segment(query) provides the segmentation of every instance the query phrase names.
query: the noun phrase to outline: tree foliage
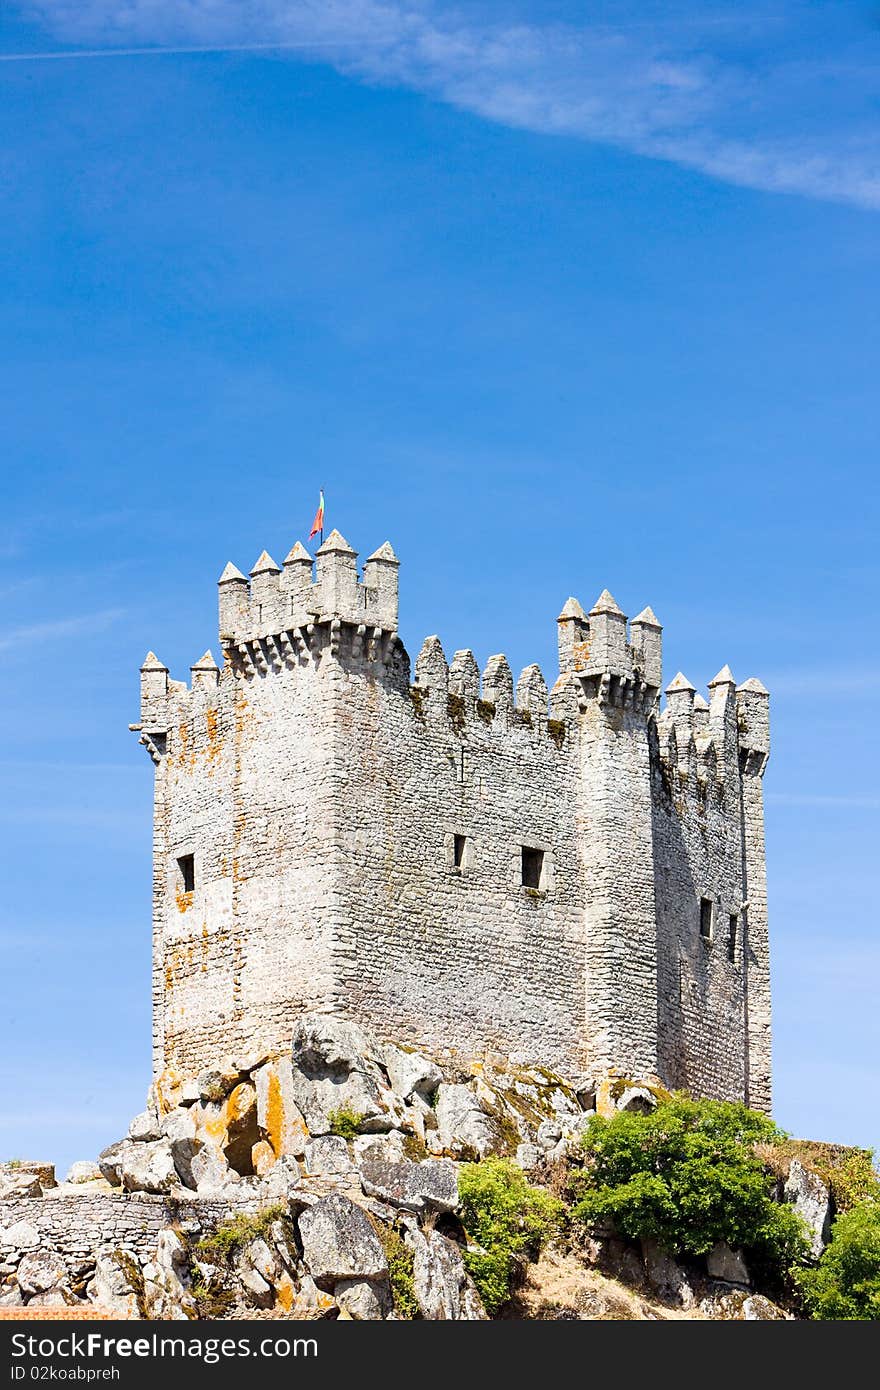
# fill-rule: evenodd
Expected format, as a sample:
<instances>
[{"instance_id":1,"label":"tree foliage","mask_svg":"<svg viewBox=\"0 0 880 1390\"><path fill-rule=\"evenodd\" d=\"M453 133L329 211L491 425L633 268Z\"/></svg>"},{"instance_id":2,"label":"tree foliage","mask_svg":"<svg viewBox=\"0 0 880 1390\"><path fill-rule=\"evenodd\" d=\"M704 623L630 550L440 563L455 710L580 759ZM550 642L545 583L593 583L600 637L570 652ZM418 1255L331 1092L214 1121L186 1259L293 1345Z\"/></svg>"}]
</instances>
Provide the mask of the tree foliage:
<instances>
[{"instance_id":1,"label":"tree foliage","mask_svg":"<svg viewBox=\"0 0 880 1390\"><path fill-rule=\"evenodd\" d=\"M649 1114L619 1112L610 1119L594 1117L583 1138L586 1164L576 1184L575 1217L593 1226L610 1219L621 1234L632 1239L653 1238L671 1253L698 1256L722 1241L751 1255L754 1265L779 1275L805 1251L802 1225L791 1209L772 1201L772 1181L754 1147L783 1139L770 1119L737 1103L695 1100L676 1095Z\"/></svg>"},{"instance_id":2,"label":"tree foliage","mask_svg":"<svg viewBox=\"0 0 880 1390\"><path fill-rule=\"evenodd\" d=\"M496 1312L510 1297L518 1260L537 1258L541 1248L560 1226L564 1213L563 1204L549 1193L529 1185L520 1169L510 1159L490 1158L478 1163L463 1164L459 1170L460 1219L472 1245L465 1253L465 1263L490 1314Z\"/></svg>"},{"instance_id":3,"label":"tree foliage","mask_svg":"<svg viewBox=\"0 0 880 1390\"><path fill-rule=\"evenodd\" d=\"M816 1268L797 1271L795 1278L806 1309L813 1318L821 1320L880 1320L880 1203L867 1199L839 1216L833 1224L831 1241L824 1251Z\"/></svg>"}]
</instances>

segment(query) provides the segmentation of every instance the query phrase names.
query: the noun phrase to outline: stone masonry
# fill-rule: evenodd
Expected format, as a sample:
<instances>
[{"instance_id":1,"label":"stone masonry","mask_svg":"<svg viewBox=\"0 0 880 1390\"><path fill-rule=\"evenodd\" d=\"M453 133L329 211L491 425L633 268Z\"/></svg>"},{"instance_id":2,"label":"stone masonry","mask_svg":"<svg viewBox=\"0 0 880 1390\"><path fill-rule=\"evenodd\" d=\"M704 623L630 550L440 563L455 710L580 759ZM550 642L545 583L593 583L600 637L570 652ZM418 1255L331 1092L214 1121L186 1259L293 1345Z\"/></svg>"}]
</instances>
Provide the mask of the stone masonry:
<instances>
[{"instance_id":1,"label":"stone masonry","mask_svg":"<svg viewBox=\"0 0 880 1390\"><path fill-rule=\"evenodd\" d=\"M219 579L221 670L208 652L193 666L187 687L150 652L141 670L140 737L155 765L153 972L154 1070L193 1074L231 1052L279 1054L290 1045L291 1019L306 1009L349 1015L387 1037L475 1056L495 1054L575 1072L657 1075L666 1085L770 1109L770 995L761 781L769 752L769 696L757 679L737 686L727 666L711 681L707 702L680 673L668 687L661 713L661 627L649 607L629 622L606 590L588 613L571 598L558 618L560 673L550 692L537 665L526 667L515 684L505 657L491 656L481 674L470 650L447 659L436 636L427 638L413 668L398 635L398 560L387 542L369 557L359 578L356 553L335 530L312 558L298 542L280 569L264 551L248 578L230 564Z\"/></svg>"}]
</instances>

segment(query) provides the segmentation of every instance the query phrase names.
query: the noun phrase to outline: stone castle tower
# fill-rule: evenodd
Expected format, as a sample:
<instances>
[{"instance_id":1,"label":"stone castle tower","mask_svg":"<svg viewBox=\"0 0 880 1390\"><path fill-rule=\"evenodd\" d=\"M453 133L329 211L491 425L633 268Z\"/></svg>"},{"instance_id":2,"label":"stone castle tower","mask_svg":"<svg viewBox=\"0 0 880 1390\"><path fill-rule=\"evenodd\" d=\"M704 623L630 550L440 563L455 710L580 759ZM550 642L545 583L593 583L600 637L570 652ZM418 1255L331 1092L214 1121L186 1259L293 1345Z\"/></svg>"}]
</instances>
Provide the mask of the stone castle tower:
<instances>
[{"instance_id":1,"label":"stone castle tower","mask_svg":"<svg viewBox=\"0 0 880 1390\"><path fill-rule=\"evenodd\" d=\"M649 607L629 622L606 590L588 614L571 598L558 618L560 673L551 692L534 664L514 682L505 656L491 656L481 676L470 650L447 660L436 636L425 640L413 674L398 632L398 560L387 542L370 556L359 579L356 552L333 530L313 559L298 542L280 569L264 551L247 579L230 563L219 580L221 671L208 653L192 667L190 685L175 680L151 652L141 669L140 735L155 765L153 964L154 1069L193 1072L231 1051L285 1050L296 1013L306 1008L348 1013L396 1040L468 1053L496 1052L570 1071L656 1073L667 1085L770 1109L770 1009L762 783L769 750L768 693L754 678L737 687L726 665L710 684L708 703L680 673L667 688L661 713L661 627Z\"/></svg>"}]
</instances>

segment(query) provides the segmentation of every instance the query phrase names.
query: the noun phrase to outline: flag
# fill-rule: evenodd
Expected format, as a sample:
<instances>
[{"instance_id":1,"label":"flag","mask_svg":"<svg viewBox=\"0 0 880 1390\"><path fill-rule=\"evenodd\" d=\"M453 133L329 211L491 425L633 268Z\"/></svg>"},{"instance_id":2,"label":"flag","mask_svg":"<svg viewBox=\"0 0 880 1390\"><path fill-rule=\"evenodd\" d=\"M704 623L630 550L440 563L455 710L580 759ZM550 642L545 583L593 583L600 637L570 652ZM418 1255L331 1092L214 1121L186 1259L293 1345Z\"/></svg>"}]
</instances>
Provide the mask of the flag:
<instances>
[{"instance_id":1,"label":"flag","mask_svg":"<svg viewBox=\"0 0 880 1390\"><path fill-rule=\"evenodd\" d=\"M324 525L324 497L323 490L319 491L319 504L308 538L309 540L316 534L323 533Z\"/></svg>"}]
</instances>

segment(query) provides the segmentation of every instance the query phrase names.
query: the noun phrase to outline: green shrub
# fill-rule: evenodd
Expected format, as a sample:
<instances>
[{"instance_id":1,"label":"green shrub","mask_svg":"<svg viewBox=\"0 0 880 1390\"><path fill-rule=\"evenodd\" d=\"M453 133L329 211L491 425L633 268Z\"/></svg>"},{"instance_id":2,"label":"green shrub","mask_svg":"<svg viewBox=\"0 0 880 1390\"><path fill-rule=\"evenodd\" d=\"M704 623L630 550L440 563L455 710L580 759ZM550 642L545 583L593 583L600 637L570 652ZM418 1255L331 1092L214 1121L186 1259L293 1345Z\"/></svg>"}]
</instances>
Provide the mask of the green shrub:
<instances>
[{"instance_id":1,"label":"green shrub","mask_svg":"<svg viewBox=\"0 0 880 1390\"><path fill-rule=\"evenodd\" d=\"M519 1168L509 1159L491 1158L479 1163L465 1163L459 1169L460 1218L470 1241L478 1248L465 1251L465 1262L489 1313L494 1313L509 1299L517 1261L523 1258L537 1258L541 1248L560 1226L564 1211L562 1203L545 1191L530 1186Z\"/></svg>"},{"instance_id":2,"label":"green shrub","mask_svg":"<svg viewBox=\"0 0 880 1390\"><path fill-rule=\"evenodd\" d=\"M240 1213L227 1222L220 1224L212 1234L200 1241L196 1247L196 1253L208 1263L229 1264L238 1250L256 1238L265 1236L274 1222L278 1220L289 1222L289 1209L285 1203L279 1202L263 1208L255 1214Z\"/></svg>"},{"instance_id":3,"label":"green shrub","mask_svg":"<svg viewBox=\"0 0 880 1390\"><path fill-rule=\"evenodd\" d=\"M806 1252L802 1223L790 1208L772 1201L772 1181L754 1147L784 1139L770 1119L737 1103L696 1101L677 1094L646 1115L620 1111L610 1119L593 1117L582 1140L587 1163L575 1183L573 1216L592 1226L610 1217L621 1234L632 1239L653 1238L673 1254L702 1255L720 1240L745 1251L756 1273L777 1278Z\"/></svg>"},{"instance_id":4,"label":"green shrub","mask_svg":"<svg viewBox=\"0 0 880 1390\"><path fill-rule=\"evenodd\" d=\"M342 1137L350 1143L358 1134L364 1116L346 1104L328 1113L329 1133Z\"/></svg>"},{"instance_id":5,"label":"green shrub","mask_svg":"<svg viewBox=\"0 0 880 1390\"><path fill-rule=\"evenodd\" d=\"M413 1253L399 1234L391 1228L382 1226L378 1228L387 1259L394 1310L401 1319L416 1320L421 1316L419 1304L416 1297L413 1271L414 1263Z\"/></svg>"},{"instance_id":6,"label":"green shrub","mask_svg":"<svg viewBox=\"0 0 880 1390\"><path fill-rule=\"evenodd\" d=\"M824 1251L816 1268L797 1270L794 1277L808 1313L817 1320L880 1320L880 1203L866 1199L834 1221L831 1241Z\"/></svg>"}]
</instances>

